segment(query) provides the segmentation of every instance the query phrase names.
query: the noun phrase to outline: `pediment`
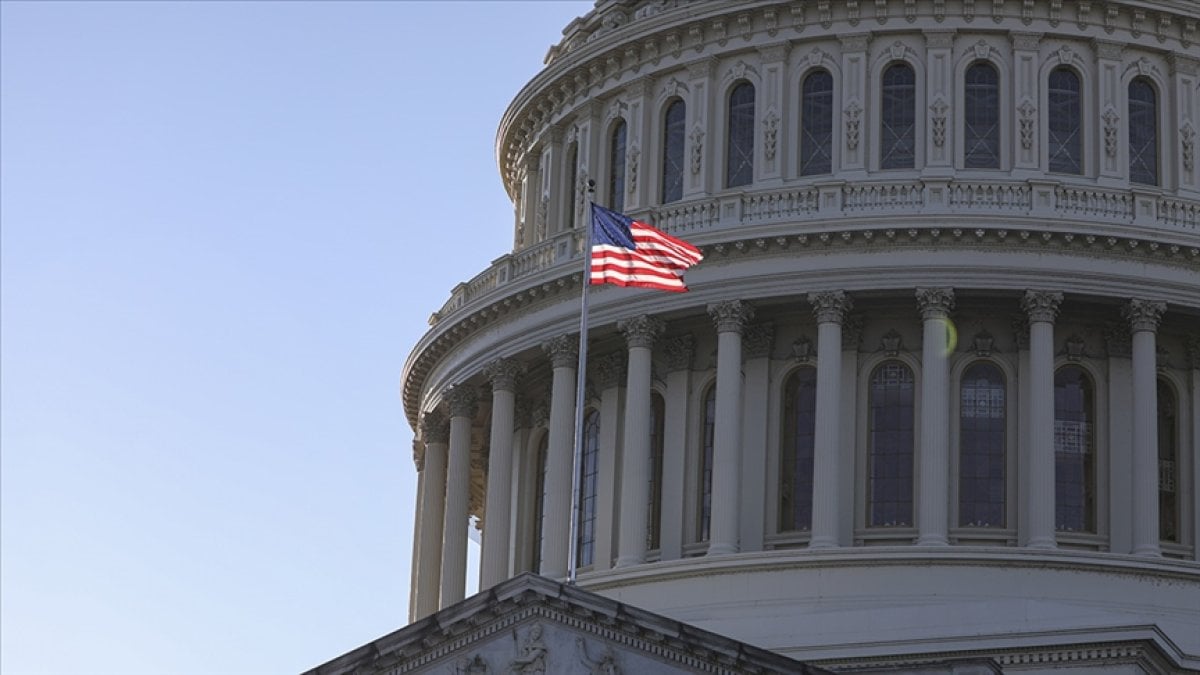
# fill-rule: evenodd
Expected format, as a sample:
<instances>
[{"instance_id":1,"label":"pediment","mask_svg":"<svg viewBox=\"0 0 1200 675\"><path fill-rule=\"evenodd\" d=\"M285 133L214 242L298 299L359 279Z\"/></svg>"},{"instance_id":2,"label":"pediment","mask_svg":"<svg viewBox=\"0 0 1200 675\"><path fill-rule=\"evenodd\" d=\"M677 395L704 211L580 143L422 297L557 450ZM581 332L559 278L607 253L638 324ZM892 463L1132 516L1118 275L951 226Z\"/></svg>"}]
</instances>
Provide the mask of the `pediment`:
<instances>
[{"instance_id":1,"label":"pediment","mask_svg":"<svg viewBox=\"0 0 1200 675\"><path fill-rule=\"evenodd\" d=\"M753 646L532 574L524 574L312 669L304 675L395 675L417 673L452 675L513 673L611 675L642 673L821 673L828 672Z\"/></svg>"}]
</instances>

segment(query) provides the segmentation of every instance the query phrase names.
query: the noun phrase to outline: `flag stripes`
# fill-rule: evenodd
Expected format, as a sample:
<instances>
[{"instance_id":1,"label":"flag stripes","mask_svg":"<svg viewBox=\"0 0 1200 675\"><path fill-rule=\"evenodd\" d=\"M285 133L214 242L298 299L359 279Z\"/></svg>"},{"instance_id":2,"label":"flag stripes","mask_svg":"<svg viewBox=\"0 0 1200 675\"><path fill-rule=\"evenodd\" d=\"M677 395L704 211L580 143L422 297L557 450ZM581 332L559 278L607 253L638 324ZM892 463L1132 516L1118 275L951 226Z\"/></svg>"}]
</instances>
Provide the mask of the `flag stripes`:
<instances>
[{"instance_id":1,"label":"flag stripes","mask_svg":"<svg viewBox=\"0 0 1200 675\"><path fill-rule=\"evenodd\" d=\"M695 246L628 217L593 204L593 244L591 252L590 283L651 288L676 292L687 291L682 276L685 270L701 261L703 256Z\"/></svg>"}]
</instances>

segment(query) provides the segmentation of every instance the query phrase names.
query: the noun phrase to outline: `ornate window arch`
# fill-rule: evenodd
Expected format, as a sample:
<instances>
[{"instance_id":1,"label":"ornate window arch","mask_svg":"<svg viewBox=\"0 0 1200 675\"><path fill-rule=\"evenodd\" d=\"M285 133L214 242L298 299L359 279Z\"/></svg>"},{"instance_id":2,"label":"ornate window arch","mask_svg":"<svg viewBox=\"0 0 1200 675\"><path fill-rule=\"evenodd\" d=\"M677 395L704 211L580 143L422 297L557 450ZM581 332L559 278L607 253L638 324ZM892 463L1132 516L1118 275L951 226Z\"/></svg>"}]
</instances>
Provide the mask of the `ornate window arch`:
<instances>
[{"instance_id":1,"label":"ornate window arch","mask_svg":"<svg viewBox=\"0 0 1200 675\"><path fill-rule=\"evenodd\" d=\"M650 454L650 502L648 510L647 550L659 549L661 544L661 524L665 411L665 401L662 395L653 391L651 395Z\"/></svg>"},{"instance_id":2,"label":"ornate window arch","mask_svg":"<svg viewBox=\"0 0 1200 675\"><path fill-rule=\"evenodd\" d=\"M1128 84L1128 143L1129 177L1130 182L1157 186L1159 182L1158 155L1158 109L1156 87L1148 77L1136 77Z\"/></svg>"},{"instance_id":3,"label":"ornate window arch","mask_svg":"<svg viewBox=\"0 0 1200 675\"><path fill-rule=\"evenodd\" d=\"M901 60L887 66L881 74L880 124L880 147L879 164L881 169L914 168L916 159L916 73L912 65Z\"/></svg>"},{"instance_id":4,"label":"ornate window arch","mask_svg":"<svg viewBox=\"0 0 1200 675\"><path fill-rule=\"evenodd\" d=\"M725 186L730 188L747 185L753 183L754 164L755 86L751 82L743 80L731 88L727 101L726 158Z\"/></svg>"},{"instance_id":5,"label":"ornate window arch","mask_svg":"<svg viewBox=\"0 0 1200 675\"><path fill-rule=\"evenodd\" d=\"M905 362L889 358L872 369L868 384L867 490L866 526L871 527L907 527L913 525L915 382L913 371Z\"/></svg>"},{"instance_id":6,"label":"ornate window arch","mask_svg":"<svg viewBox=\"0 0 1200 675\"><path fill-rule=\"evenodd\" d=\"M803 366L796 369L784 380L781 405L781 418L779 508L779 531L811 531L812 515L812 496L814 471L816 388L816 367Z\"/></svg>"},{"instance_id":7,"label":"ornate window arch","mask_svg":"<svg viewBox=\"0 0 1200 675\"><path fill-rule=\"evenodd\" d=\"M599 459L600 433L600 415L598 410L589 410L584 419L583 445L580 464L579 526L577 544L577 567L585 567L594 563L595 531L597 516L597 483Z\"/></svg>"},{"instance_id":8,"label":"ornate window arch","mask_svg":"<svg viewBox=\"0 0 1200 675\"><path fill-rule=\"evenodd\" d=\"M608 207L616 212L623 212L626 183L626 163L627 125L624 119L618 119L613 125L609 134L609 158Z\"/></svg>"},{"instance_id":9,"label":"ornate window arch","mask_svg":"<svg viewBox=\"0 0 1200 675\"><path fill-rule=\"evenodd\" d=\"M995 362L988 360L975 360L965 368L960 378L959 400L958 522L960 527L1002 528L1007 526L1007 384L1003 370Z\"/></svg>"},{"instance_id":10,"label":"ornate window arch","mask_svg":"<svg viewBox=\"0 0 1200 675\"><path fill-rule=\"evenodd\" d=\"M1068 66L1058 66L1050 72L1047 79L1047 102L1048 112L1047 129L1049 172L1079 175L1083 173L1082 82L1078 71Z\"/></svg>"},{"instance_id":11,"label":"ornate window arch","mask_svg":"<svg viewBox=\"0 0 1200 675\"><path fill-rule=\"evenodd\" d=\"M833 134L834 79L828 70L819 67L806 75L801 83L800 104L800 144L799 171L800 175L815 175L832 173Z\"/></svg>"},{"instance_id":12,"label":"ornate window arch","mask_svg":"<svg viewBox=\"0 0 1200 675\"><path fill-rule=\"evenodd\" d=\"M701 443L699 461L698 515L697 524L697 541L709 541L711 519L714 440L716 409L716 386L714 381L705 390L701 400Z\"/></svg>"},{"instance_id":13,"label":"ornate window arch","mask_svg":"<svg viewBox=\"0 0 1200 675\"><path fill-rule=\"evenodd\" d=\"M1180 501L1179 478L1180 474L1178 397L1173 386L1164 378L1157 378L1157 426L1158 446L1157 451L1159 518L1159 540L1167 542L1180 542Z\"/></svg>"},{"instance_id":14,"label":"ornate window arch","mask_svg":"<svg viewBox=\"0 0 1200 675\"><path fill-rule=\"evenodd\" d=\"M681 200L683 193L685 155L686 119L686 105L681 98L676 98L666 106L663 119L663 143L661 185L661 200L663 204Z\"/></svg>"},{"instance_id":15,"label":"ornate window arch","mask_svg":"<svg viewBox=\"0 0 1200 675\"><path fill-rule=\"evenodd\" d=\"M964 124L964 168L1000 168L1000 76L996 67L988 61L981 60L971 64L964 74L963 120Z\"/></svg>"},{"instance_id":16,"label":"ornate window arch","mask_svg":"<svg viewBox=\"0 0 1200 675\"><path fill-rule=\"evenodd\" d=\"M1097 468L1095 442L1096 391L1093 378L1082 366L1072 364L1057 368L1054 379L1055 519L1056 529L1065 532L1082 532L1093 533L1097 531L1096 484Z\"/></svg>"}]
</instances>

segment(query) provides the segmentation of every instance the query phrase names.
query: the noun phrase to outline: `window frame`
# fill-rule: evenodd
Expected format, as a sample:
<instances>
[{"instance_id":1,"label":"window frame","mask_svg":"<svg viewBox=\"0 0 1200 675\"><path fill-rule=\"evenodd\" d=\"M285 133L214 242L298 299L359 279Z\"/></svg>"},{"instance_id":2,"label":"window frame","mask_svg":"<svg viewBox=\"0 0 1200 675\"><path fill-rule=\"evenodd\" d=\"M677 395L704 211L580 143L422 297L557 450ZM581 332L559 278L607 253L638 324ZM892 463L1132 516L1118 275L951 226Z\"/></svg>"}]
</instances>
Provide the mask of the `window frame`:
<instances>
[{"instance_id":1,"label":"window frame","mask_svg":"<svg viewBox=\"0 0 1200 675\"><path fill-rule=\"evenodd\" d=\"M1164 185L1165 150L1162 131L1164 127L1162 116L1164 108L1162 92L1166 90L1154 79L1147 75L1137 75L1125 81L1124 92L1125 105L1124 116L1124 136L1122 140L1125 160L1124 170L1129 183L1152 188L1158 188ZM1149 116L1154 122L1152 141L1154 153L1154 182L1146 182L1134 178L1134 101L1132 97L1134 84L1145 83L1153 97L1153 107Z\"/></svg>"},{"instance_id":2,"label":"window frame","mask_svg":"<svg viewBox=\"0 0 1200 675\"><path fill-rule=\"evenodd\" d=\"M660 109L659 126L661 143L658 172L658 188L659 203L664 205L681 201L686 191L687 165L687 124L688 114L686 101L680 96L673 96L665 101ZM672 123L670 119L672 110L677 105L682 106L682 118L679 122L678 153L679 181L679 195L668 200L667 187L668 171L670 166L671 142L670 127Z\"/></svg>"},{"instance_id":3,"label":"window frame","mask_svg":"<svg viewBox=\"0 0 1200 675\"><path fill-rule=\"evenodd\" d=\"M871 153L873 167L879 171L912 171L921 168L924 162L923 148L924 136L923 116L918 113L919 102L924 98L923 73L916 63L902 58L900 59L888 59L877 72L877 86L873 87L873 96L876 104L873 109L877 112L877 122L870 125L875 143L875 151ZM884 94L885 78L890 70L902 66L907 68L913 73L912 114L912 127L913 145L911 166L885 166L884 135L885 120L883 107L886 99Z\"/></svg>"},{"instance_id":4,"label":"window frame","mask_svg":"<svg viewBox=\"0 0 1200 675\"><path fill-rule=\"evenodd\" d=\"M798 79L798 111L796 116L797 132L796 157L796 175L800 177L823 176L833 175L837 165L838 134L839 128L837 123L838 93L838 79L831 70L822 64L805 70ZM830 83L828 91L829 135L828 153L829 167L826 171L806 172L804 151L806 146L805 141L808 137L807 126L809 119L806 113L806 86L813 77L822 74L828 76Z\"/></svg>"},{"instance_id":5,"label":"window frame","mask_svg":"<svg viewBox=\"0 0 1200 675\"><path fill-rule=\"evenodd\" d=\"M970 170L998 170L1004 168L1004 132L1005 126L1003 98L1005 77L997 63L987 58L976 58L967 62L959 77L961 85L961 104L958 117L961 127L960 155L959 160L960 168ZM968 108L971 102L967 97L971 84L968 79L973 70L981 67L988 68L995 76L995 122L990 135L994 135L995 149L995 165L969 165L971 158L968 135L972 126Z\"/></svg>"},{"instance_id":6,"label":"window frame","mask_svg":"<svg viewBox=\"0 0 1200 675\"><path fill-rule=\"evenodd\" d=\"M725 190L744 189L753 185L756 179L757 170L758 120L758 85L745 77L731 83L725 92L724 99L723 151L721 185ZM749 131L749 177L744 183L732 184L731 170L733 168L734 146L733 134L734 128L734 107L733 98L740 88L748 86L752 93L752 99L748 105L750 110Z\"/></svg>"},{"instance_id":7,"label":"window frame","mask_svg":"<svg viewBox=\"0 0 1200 675\"><path fill-rule=\"evenodd\" d=\"M610 125L605 136L605 157L606 165L605 181L606 197L605 206L612 210L623 213L625 206L625 197L627 188L628 138L629 125L623 117L616 117ZM619 157L618 156L617 137L618 132L622 133Z\"/></svg>"},{"instance_id":8,"label":"window frame","mask_svg":"<svg viewBox=\"0 0 1200 675\"><path fill-rule=\"evenodd\" d=\"M1047 70L1041 80L1044 85L1043 111L1041 115L1044 132L1043 165L1047 173L1068 176L1088 176L1089 146L1089 117L1086 113L1086 103L1088 99L1087 82L1083 69L1072 63L1068 64L1055 64ZM1054 114L1051 102L1050 78L1058 71L1066 71L1073 75L1078 83L1078 127L1075 134L1078 139L1079 171L1074 173L1054 170L1051 165L1053 159L1051 155L1050 122Z\"/></svg>"}]
</instances>

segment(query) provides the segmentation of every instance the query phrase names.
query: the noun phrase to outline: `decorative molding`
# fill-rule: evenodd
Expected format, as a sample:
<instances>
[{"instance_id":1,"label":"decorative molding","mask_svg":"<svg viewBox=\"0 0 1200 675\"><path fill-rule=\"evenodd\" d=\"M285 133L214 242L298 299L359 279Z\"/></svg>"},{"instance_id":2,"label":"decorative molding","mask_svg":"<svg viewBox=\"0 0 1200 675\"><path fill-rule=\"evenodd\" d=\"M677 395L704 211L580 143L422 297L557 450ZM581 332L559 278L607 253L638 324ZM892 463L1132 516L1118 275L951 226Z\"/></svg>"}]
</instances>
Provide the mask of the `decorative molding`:
<instances>
[{"instance_id":1,"label":"decorative molding","mask_svg":"<svg viewBox=\"0 0 1200 675\"><path fill-rule=\"evenodd\" d=\"M857 352L860 347L864 324L864 319L862 315L849 315L843 320L842 327L842 349L845 351L852 351Z\"/></svg>"},{"instance_id":2,"label":"decorative molding","mask_svg":"<svg viewBox=\"0 0 1200 675\"><path fill-rule=\"evenodd\" d=\"M845 133L846 145L849 150L856 150L859 144L860 125L862 108L857 99L851 99L847 104L843 112L845 118Z\"/></svg>"},{"instance_id":3,"label":"decorative molding","mask_svg":"<svg viewBox=\"0 0 1200 675\"><path fill-rule=\"evenodd\" d=\"M1014 50L1019 51L1030 51L1037 52L1042 44L1043 33L1012 32L1010 36Z\"/></svg>"},{"instance_id":4,"label":"decorative molding","mask_svg":"<svg viewBox=\"0 0 1200 675\"><path fill-rule=\"evenodd\" d=\"M838 37L843 53L852 52L862 52L866 51L871 38L870 34L864 33L854 33L856 34L840 35ZM828 28L828 26L823 27Z\"/></svg>"},{"instance_id":5,"label":"decorative molding","mask_svg":"<svg viewBox=\"0 0 1200 675\"><path fill-rule=\"evenodd\" d=\"M952 49L953 43L956 32L952 30L932 30L923 32L925 39L927 48L932 49Z\"/></svg>"},{"instance_id":6,"label":"decorative molding","mask_svg":"<svg viewBox=\"0 0 1200 675\"><path fill-rule=\"evenodd\" d=\"M563 334L550 339L542 344L542 349L550 359L553 368L568 367L577 367L578 361L578 348L579 344L577 335Z\"/></svg>"},{"instance_id":7,"label":"decorative molding","mask_svg":"<svg viewBox=\"0 0 1200 675\"><path fill-rule=\"evenodd\" d=\"M628 153L628 187L627 191L631 195L635 194L637 190L639 167L640 151L640 147L635 144L630 149Z\"/></svg>"},{"instance_id":8,"label":"decorative molding","mask_svg":"<svg viewBox=\"0 0 1200 675\"><path fill-rule=\"evenodd\" d=\"M1019 130L1020 140L1022 148L1028 150L1032 148L1035 128L1035 115L1037 110L1033 103L1029 98L1025 98L1017 108L1019 115Z\"/></svg>"},{"instance_id":9,"label":"decorative molding","mask_svg":"<svg viewBox=\"0 0 1200 675\"><path fill-rule=\"evenodd\" d=\"M515 359L501 358L488 363L482 371L491 383L494 391L505 391L516 392L518 376L525 372L525 364Z\"/></svg>"},{"instance_id":10,"label":"decorative molding","mask_svg":"<svg viewBox=\"0 0 1200 675\"><path fill-rule=\"evenodd\" d=\"M1043 291L1027 290L1022 298L1021 303L1022 308L1027 314L1030 322L1046 322L1053 323L1056 319L1063 296L1062 292L1052 291Z\"/></svg>"},{"instance_id":11,"label":"decorative molding","mask_svg":"<svg viewBox=\"0 0 1200 675\"><path fill-rule=\"evenodd\" d=\"M846 293L840 290L815 292L808 294L807 301L812 307L813 313L817 323L835 323L842 324L849 312L853 307L853 298Z\"/></svg>"},{"instance_id":12,"label":"decorative molding","mask_svg":"<svg viewBox=\"0 0 1200 675\"><path fill-rule=\"evenodd\" d=\"M1180 128L1181 156L1184 169L1189 172L1193 171L1195 166L1195 142L1196 132L1190 120L1186 120Z\"/></svg>"},{"instance_id":13,"label":"decorative molding","mask_svg":"<svg viewBox=\"0 0 1200 675\"><path fill-rule=\"evenodd\" d=\"M1165 302L1134 298L1122 307L1122 316L1129 322L1131 332L1149 331L1155 332L1167 307Z\"/></svg>"},{"instance_id":14,"label":"decorative molding","mask_svg":"<svg viewBox=\"0 0 1200 675\"><path fill-rule=\"evenodd\" d=\"M640 315L619 321L616 326L624 335L628 348L652 348L655 341L664 331L666 327L665 322L660 318L648 315Z\"/></svg>"},{"instance_id":15,"label":"decorative molding","mask_svg":"<svg viewBox=\"0 0 1200 675\"><path fill-rule=\"evenodd\" d=\"M693 175L699 174L702 168L703 150L703 141L705 134L704 128L701 123L697 122L694 126L690 134L691 146L691 157L690 168Z\"/></svg>"},{"instance_id":16,"label":"decorative molding","mask_svg":"<svg viewBox=\"0 0 1200 675\"><path fill-rule=\"evenodd\" d=\"M625 386L627 371L627 352L623 350L617 350L597 357L594 361L594 375L596 389L601 392L611 388Z\"/></svg>"},{"instance_id":17,"label":"decorative molding","mask_svg":"<svg viewBox=\"0 0 1200 675\"><path fill-rule=\"evenodd\" d=\"M515 399L514 404L514 429L527 429L532 428L533 406L532 402L525 396L518 395Z\"/></svg>"},{"instance_id":18,"label":"decorative molding","mask_svg":"<svg viewBox=\"0 0 1200 675\"><path fill-rule=\"evenodd\" d=\"M1191 335L1186 340L1185 347L1189 363L1192 369L1196 370L1200 370L1200 335Z\"/></svg>"},{"instance_id":19,"label":"decorative molding","mask_svg":"<svg viewBox=\"0 0 1200 675\"><path fill-rule=\"evenodd\" d=\"M1070 361L1076 362L1089 355L1085 350L1085 342L1082 336L1076 333L1068 337L1064 342L1064 348L1063 352Z\"/></svg>"},{"instance_id":20,"label":"decorative molding","mask_svg":"<svg viewBox=\"0 0 1200 675\"><path fill-rule=\"evenodd\" d=\"M754 315L754 308L746 302L739 300L729 300L708 305L707 310L714 322L718 333L727 332L736 332L741 333L748 322Z\"/></svg>"},{"instance_id":21,"label":"decorative molding","mask_svg":"<svg viewBox=\"0 0 1200 675\"><path fill-rule=\"evenodd\" d=\"M459 384L448 388L442 397L447 403L451 418L458 417L464 417L473 418L477 410L477 393L475 388L469 387L464 384Z\"/></svg>"},{"instance_id":22,"label":"decorative molding","mask_svg":"<svg viewBox=\"0 0 1200 675\"><path fill-rule=\"evenodd\" d=\"M748 74L758 78L758 71L743 60L740 59L725 71L722 81L725 83L735 82L739 80L746 79Z\"/></svg>"},{"instance_id":23,"label":"decorative molding","mask_svg":"<svg viewBox=\"0 0 1200 675\"><path fill-rule=\"evenodd\" d=\"M1115 107L1110 104L1105 109L1102 115L1102 119L1104 123L1104 136L1105 152L1108 157L1115 158L1117 154L1118 142L1118 124L1120 117Z\"/></svg>"},{"instance_id":24,"label":"decorative molding","mask_svg":"<svg viewBox=\"0 0 1200 675\"><path fill-rule=\"evenodd\" d=\"M992 334L985 329L982 329L974 335L972 343L975 354L979 357L990 357L994 349L994 338Z\"/></svg>"},{"instance_id":25,"label":"decorative molding","mask_svg":"<svg viewBox=\"0 0 1200 675\"><path fill-rule=\"evenodd\" d=\"M769 357L773 345L774 331L774 324L769 322L765 322L748 326L744 331L742 343L743 349L747 358L758 358Z\"/></svg>"},{"instance_id":26,"label":"decorative molding","mask_svg":"<svg viewBox=\"0 0 1200 675\"><path fill-rule=\"evenodd\" d=\"M950 107L942 95L939 93L929 108L932 114L931 121L933 141L936 147L943 147L945 142L947 126L947 112Z\"/></svg>"},{"instance_id":27,"label":"decorative molding","mask_svg":"<svg viewBox=\"0 0 1200 675\"><path fill-rule=\"evenodd\" d=\"M548 649L542 639L543 629L541 623L535 621L521 642L520 653L515 656L509 664L507 673L535 673L539 675L546 673L546 662L548 654Z\"/></svg>"},{"instance_id":28,"label":"decorative molding","mask_svg":"<svg viewBox=\"0 0 1200 675\"><path fill-rule=\"evenodd\" d=\"M763 119L763 132L764 156L767 161L775 161L777 133L779 121L779 117L773 107L768 109Z\"/></svg>"},{"instance_id":29,"label":"decorative molding","mask_svg":"<svg viewBox=\"0 0 1200 675\"><path fill-rule=\"evenodd\" d=\"M981 39L972 46L976 60L977 59L987 59L991 52L991 49L985 40Z\"/></svg>"},{"instance_id":30,"label":"decorative molding","mask_svg":"<svg viewBox=\"0 0 1200 675\"><path fill-rule=\"evenodd\" d=\"M903 347L903 341L902 336L894 327L882 335L880 342L880 350L884 352L887 356L896 356Z\"/></svg>"},{"instance_id":31,"label":"decorative molding","mask_svg":"<svg viewBox=\"0 0 1200 675\"><path fill-rule=\"evenodd\" d=\"M1018 350L1029 350L1029 321L1027 312L1011 316L1010 325L1013 336L1013 340Z\"/></svg>"},{"instance_id":32,"label":"decorative molding","mask_svg":"<svg viewBox=\"0 0 1200 675\"><path fill-rule=\"evenodd\" d=\"M922 319L926 320L947 318L956 305L953 288L944 288L917 288L915 294Z\"/></svg>"},{"instance_id":33,"label":"decorative molding","mask_svg":"<svg viewBox=\"0 0 1200 675\"><path fill-rule=\"evenodd\" d=\"M663 350L666 356L667 371L672 372L691 369L695 348L695 341L692 335L680 335L666 339L663 344Z\"/></svg>"},{"instance_id":34,"label":"decorative molding","mask_svg":"<svg viewBox=\"0 0 1200 675\"><path fill-rule=\"evenodd\" d=\"M1109 358L1130 358L1132 354L1131 342L1131 334L1128 323L1113 321L1105 325L1103 336L1106 352Z\"/></svg>"},{"instance_id":35,"label":"decorative molding","mask_svg":"<svg viewBox=\"0 0 1200 675\"><path fill-rule=\"evenodd\" d=\"M794 340L791 346L791 355L797 362L808 363L815 354L814 343L809 337L802 335Z\"/></svg>"}]
</instances>

